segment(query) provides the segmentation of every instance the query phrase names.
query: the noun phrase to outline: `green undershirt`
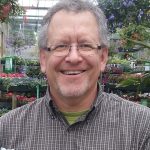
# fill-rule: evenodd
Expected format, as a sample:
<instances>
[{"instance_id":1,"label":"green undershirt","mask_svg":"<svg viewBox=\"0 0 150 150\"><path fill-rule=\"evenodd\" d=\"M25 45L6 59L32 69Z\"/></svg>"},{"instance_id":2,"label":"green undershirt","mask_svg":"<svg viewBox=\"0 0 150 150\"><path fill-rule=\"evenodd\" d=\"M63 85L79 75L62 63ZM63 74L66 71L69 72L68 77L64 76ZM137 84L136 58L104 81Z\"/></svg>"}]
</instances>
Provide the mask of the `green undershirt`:
<instances>
[{"instance_id":1,"label":"green undershirt","mask_svg":"<svg viewBox=\"0 0 150 150\"><path fill-rule=\"evenodd\" d=\"M75 123L76 120L81 116L88 112L88 110L83 110L85 111L77 112L61 112L64 116L70 125L74 123Z\"/></svg>"}]
</instances>

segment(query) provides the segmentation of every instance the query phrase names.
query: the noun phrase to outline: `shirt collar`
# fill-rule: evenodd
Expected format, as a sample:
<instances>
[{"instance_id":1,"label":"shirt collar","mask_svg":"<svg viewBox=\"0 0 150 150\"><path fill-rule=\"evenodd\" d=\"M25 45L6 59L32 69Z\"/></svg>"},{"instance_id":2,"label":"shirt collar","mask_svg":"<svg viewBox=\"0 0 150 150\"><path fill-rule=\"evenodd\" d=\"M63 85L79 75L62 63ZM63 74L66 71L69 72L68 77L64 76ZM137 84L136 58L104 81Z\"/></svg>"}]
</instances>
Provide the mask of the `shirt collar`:
<instances>
[{"instance_id":1,"label":"shirt collar","mask_svg":"<svg viewBox=\"0 0 150 150\"><path fill-rule=\"evenodd\" d=\"M97 84L98 89L97 87L97 95L94 101L93 106L96 107L102 102L104 96L103 91L103 89L99 81Z\"/></svg>"},{"instance_id":2,"label":"shirt collar","mask_svg":"<svg viewBox=\"0 0 150 150\"><path fill-rule=\"evenodd\" d=\"M49 86L46 91L45 98L46 104L49 109L50 114L53 115L55 111L58 111L56 104L55 106L54 104L51 96L49 91L50 91L49 87L50 88ZM104 97L102 88L99 82L97 84L98 87L96 99L94 101L93 105L92 105L90 110L92 110L98 106L102 101L104 98L102 97Z\"/></svg>"}]
</instances>

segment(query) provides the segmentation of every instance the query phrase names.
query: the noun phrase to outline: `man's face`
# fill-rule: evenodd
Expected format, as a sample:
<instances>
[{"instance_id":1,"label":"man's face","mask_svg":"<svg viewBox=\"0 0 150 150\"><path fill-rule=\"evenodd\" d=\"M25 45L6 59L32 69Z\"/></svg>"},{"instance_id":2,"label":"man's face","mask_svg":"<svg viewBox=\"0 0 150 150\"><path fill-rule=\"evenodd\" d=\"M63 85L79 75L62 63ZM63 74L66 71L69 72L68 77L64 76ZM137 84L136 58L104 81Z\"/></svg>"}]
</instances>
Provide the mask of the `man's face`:
<instances>
[{"instance_id":1,"label":"man's face","mask_svg":"<svg viewBox=\"0 0 150 150\"><path fill-rule=\"evenodd\" d=\"M107 54L108 52L106 48L99 50L94 50L94 53L90 55L83 55L79 53L77 47L72 47L68 55L64 56L55 56L50 52L43 50L41 50L40 54L41 70L46 73L49 85L50 85L50 90L51 94L55 97L64 98L71 98L82 97L86 96L88 92L95 92L97 85L97 81L100 73L104 70L107 59ZM48 40L47 47L50 47L51 45L64 44L74 44L85 43L100 44L98 32L98 26L95 17L91 13L87 11L79 13L70 12L64 11L58 11L53 17L49 26L48 35Z\"/></svg>"}]
</instances>

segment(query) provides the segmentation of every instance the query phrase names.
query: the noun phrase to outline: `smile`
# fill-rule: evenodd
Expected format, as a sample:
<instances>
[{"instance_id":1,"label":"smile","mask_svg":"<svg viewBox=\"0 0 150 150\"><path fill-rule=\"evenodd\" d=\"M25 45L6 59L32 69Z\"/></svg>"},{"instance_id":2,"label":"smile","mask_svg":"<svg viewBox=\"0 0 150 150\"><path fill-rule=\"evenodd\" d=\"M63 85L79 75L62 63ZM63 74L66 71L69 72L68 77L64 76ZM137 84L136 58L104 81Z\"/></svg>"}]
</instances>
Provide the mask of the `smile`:
<instances>
[{"instance_id":1,"label":"smile","mask_svg":"<svg viewBox=\"0 0 150 150\"><path fill-rule=\"evenodd\" d=\"M80 71L76 70L78 71L61 71L63 74L68 75L76 75L80 74L84 72L84 70Z\"/></svg>"}]
</instances>

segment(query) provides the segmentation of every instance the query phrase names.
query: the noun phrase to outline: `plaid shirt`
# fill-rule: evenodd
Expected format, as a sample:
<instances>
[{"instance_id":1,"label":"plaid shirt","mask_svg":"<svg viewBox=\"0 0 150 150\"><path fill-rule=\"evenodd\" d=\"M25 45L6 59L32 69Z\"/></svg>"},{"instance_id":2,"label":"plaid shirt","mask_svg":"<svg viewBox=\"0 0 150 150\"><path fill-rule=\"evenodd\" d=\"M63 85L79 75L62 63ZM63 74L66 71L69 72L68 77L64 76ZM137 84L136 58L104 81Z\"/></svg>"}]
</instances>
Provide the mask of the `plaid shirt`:
<instances>
[{"instance_id":1,"label":"plaid shirt","mask_svg":"<svg viewBox=\"0 0 150 150\"><path fill-rule=\"evenodd\" d=\"M116 95L112 94L109 94L99 91L97 98L90 111L85 115L80 117L73 125L69 125L65 119L62 115L56 108L53 104L50 96L48 91L44 97L39 99L31 103L11 111L0 118L0 147L4 147L5 149L24 150L150 150L150 109L146 107L124 100Z\"/></svg>"}]
</instances>

